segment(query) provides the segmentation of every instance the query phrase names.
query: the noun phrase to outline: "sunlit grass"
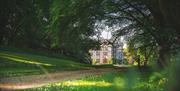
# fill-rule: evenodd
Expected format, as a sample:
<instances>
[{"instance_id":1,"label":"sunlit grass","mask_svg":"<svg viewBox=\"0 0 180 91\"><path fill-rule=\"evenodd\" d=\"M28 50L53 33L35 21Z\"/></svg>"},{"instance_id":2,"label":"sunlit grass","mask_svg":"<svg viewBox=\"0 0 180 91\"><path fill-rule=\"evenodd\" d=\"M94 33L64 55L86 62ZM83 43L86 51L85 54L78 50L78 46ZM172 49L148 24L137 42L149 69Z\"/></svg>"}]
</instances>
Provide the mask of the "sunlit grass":
<instances>
[{"instance_id":1,"label":"sunlit grass","mask_svg":"<svg viewBox=\"0 0 180 91\"><path fill-rule=\"evenodd\" d=\"M67 81L60 83L54 84L57 86L62 86L60 85L69 86L94 86L105 87L110 86L113 84L108 82L102 81L90 81L80 80L76 80L74 81Z\"/></svg>"},{"instance_id":2,"label":"sunlit grass","mask_svg":"<svg viewBox=\"0 0 180 91\"><path fill-rule=\"evenodd\" d=\"M120 88L124 88L125 84L125 80L123 78L119 77L115 77L113 81L114 81L114 84L116 87L122 89Z\"/></svg>"},{"instance_id":3,"label":"sunlit grass","mask_svg":"<svg viewBox=\"0 0 180 91\"><path fill-rule=\"evenodd\" d=\"M1 58L5 58L10 60L13 61L25 63L30 64L40 65L49 66L54 66L51 64L43 63L32 60L28 60L17 58L4 55L0 55Z\"/></svg>"},{"instance_id":4,"label":"sunlit grass","mask_svg":"<svg viewBox=\"0 0 180 91\"><path fill-rule=\"evenodd\" d=\"M91 69L91 66L86 64L83 64L76 62L73 60L57 57L52 57L40 55L35 54L31 53L21 52L12 52L11 50L9 51L4 51L0 50L0 77L20 76L25 75L46 74L44 73L47 73L56 72L78 70Z\"/></svg>"}]
</instances>

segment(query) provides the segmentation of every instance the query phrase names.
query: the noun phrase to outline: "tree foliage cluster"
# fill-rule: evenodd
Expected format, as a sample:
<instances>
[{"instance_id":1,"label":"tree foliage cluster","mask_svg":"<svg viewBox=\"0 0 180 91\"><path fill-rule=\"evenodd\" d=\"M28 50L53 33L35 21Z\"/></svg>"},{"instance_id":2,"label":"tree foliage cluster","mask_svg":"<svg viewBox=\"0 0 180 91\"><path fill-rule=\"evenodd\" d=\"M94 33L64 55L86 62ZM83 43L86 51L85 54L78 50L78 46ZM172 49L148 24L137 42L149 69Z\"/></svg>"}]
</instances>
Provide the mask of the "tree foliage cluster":
<instances>
[{"instance_id":1,"label":"tree foliage cluster","mask_svg":"<svg viewBox=\"0 0 180 91\"><path fill-rule=\"evenodd\" d=\"M117 24L121 26L121 28L115 31L114 37L119 36L126 35L127 41L128 39L128 44L131 51L134 51L136 54L138 49L143 55L145 63L145 65L149 59L150 61L150 58L157 58L158 63L161 67L165 67L168 66L171 56L176 54L178 51L180 43L179 42L180 39L179 34L179 29L180 23L179 25L180 17L180 11L179 13L180 5L179 7L180 2L177 0L168 1L166 0L109 0L107 4L106 13L106 14L105 18L109 20L109 25L111 26L115 24Z\"/></svg>"},{"instance_id":2,"label":"tree foliage cluster","mask_svg":"<svg viewBox=\"0 0 180 91\"><path fill-rule=\"evenodd\" d=\"M113 37L117 37L125 35L128 41L129 47L131 51L135 51L138 49L144 56L144 60L145 62L155 57L158 59L158 63L163 67L167 66L171 56L176 53L179 47L180 43L180 2L179 0L170 0L172 1L164 0L20 0L1 0L0 3L0 44L3 45L11 45L19 47L24 47L36 49L38 48L43 49L52 50L61 53L65 55L72 56L83 60L88 57L88 50L98 46L98 42L92 39L91 36L96 35L95 29L98 21L105 20L108 26L119 26L114 33Z\"/></svg>"},{"instance_id":3,"label":"tree foliage cluster","mask_svg":"<svg viewBox=\"0 0 180 91\"><path fill-rule=\"evenodd\" d=\"M96 3L100 3L102 1L96 1L86 0L88 1L81 0L73 1L75 0L70 0L66 1L62 0L21 0L23 1L15 0L1 0L0 3L0 17L1 15L0 23L1 21L0 28L0 44L3 45L8 45L12 46L29 48L38 49L44 49L60 53L64 55L65 55L77 58L81 60L85 60L85 58L88 58L88 51L89 49L97 46L98 42L89 37L94 35L94 25L96 15L98 4L94 4Z\"/></svg>"}]
</instances>

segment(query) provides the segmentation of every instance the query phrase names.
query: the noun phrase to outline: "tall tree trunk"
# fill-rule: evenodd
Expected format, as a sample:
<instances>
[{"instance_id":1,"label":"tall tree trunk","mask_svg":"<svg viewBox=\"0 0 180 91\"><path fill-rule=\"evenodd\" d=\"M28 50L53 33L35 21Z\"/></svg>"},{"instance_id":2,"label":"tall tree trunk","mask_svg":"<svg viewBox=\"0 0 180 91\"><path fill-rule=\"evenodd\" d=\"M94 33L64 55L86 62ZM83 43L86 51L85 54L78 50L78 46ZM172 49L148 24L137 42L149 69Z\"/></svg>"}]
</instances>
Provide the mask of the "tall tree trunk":
<instances>
[{"instance_id":1,"label":"tall tree trunk","mask_svg":"<svg viewBox=\"0 0 180 91\"><path fill-rule=\"evenodd\" d=\"M147 61L148 61L146 57L144 61L144 66L147 66Z\"/></svg>"},{"instance_id":2,"label":"tall tree trunk","mask_svg":"<svg viewBox=\"0 0 180 91\"><path fill-rule=\"evenodd\" d=\"M0 30L0 44L1 46L3 43L3 32L1 32L3 30Z\"/></svg>"},{"instance_id":3,"label":"tall tree trunk","mask_svg":"<svg viewBox=\"0 0 180 91\"><path fill-rule=\"evenodd\" d=\"M164 68L166 68L168 66L170 59L170 54L168 46L167 46L164 44L160 46L159 54L159 58L158 61L159 67Z\"/></svg>"}]
</instances>

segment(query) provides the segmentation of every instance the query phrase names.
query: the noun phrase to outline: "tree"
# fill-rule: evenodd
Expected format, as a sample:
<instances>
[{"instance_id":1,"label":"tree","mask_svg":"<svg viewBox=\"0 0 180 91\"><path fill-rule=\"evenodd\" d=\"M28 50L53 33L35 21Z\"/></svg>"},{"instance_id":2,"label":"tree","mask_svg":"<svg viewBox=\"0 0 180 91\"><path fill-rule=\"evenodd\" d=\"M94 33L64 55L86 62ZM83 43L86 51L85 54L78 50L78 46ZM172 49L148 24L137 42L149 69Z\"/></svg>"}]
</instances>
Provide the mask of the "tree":
<instances>
[{"instance_id":1,"label":"tree","mask_svg":"<svg viewBox=\"0 0 180 91\"><path fill-rule=\"evenodd\" d=\"M116 31L114 38L124 35L126 35L129 40L130 41L135 39L137 42L132 44L142 45L138 46L141 50L145 54L148 60L149 54L147 51L151 52L154 48L158 50L158 61L160 66L164 67L168 65L171 54L175 53L179 47L180 43L180 32L178 31L180 27L180 21L179 0L166 1L168 0L85 0L68 1L60 0L33 0L27 1L7 0L5 1L0 1L0 17L1 15L0 23L0 45L11 45L21 47L33 48L34 49L39 48L51 50L59 52L66 55L72 56L79 58L84 58L80 55L87 55L89 49L98 46L98 41L92 39L91 36L95 35L97 21L101 21L105 20L106 26L116 26L120 27Z\"/></svg>"},{"instance_id":2,"label":"tree","mask_svg":"<svg viewBox=\"0 0 180 91\"><path fill-rule=\"evenodd\" d=\"M89 37L95 35L94 28L96 20L95 18L97 10L96 11L96 7L98 7L98 5L94 3L101 3L101 1L96 1L92 0L86 1L83 0L71 1L55 0L52 5L50 15L51 13L49 31L52 38L53 44L52 42L51 48L56 49L57 49L62 53L66 55L75 57L79 59L84 60L84 56L85 58L88 53L89 49L96 46L98 44L97 41L94 40Z\"/></svg>"},{"instance_id":3,"label":"tree","mask_svg":"<svg viewBox=\"0 0 180 91\"><path fill-rule=\"evenodd\" d=\"M131 33L129 37L130 38L137 35L143 37L140 39L148 39L145 41L149 41L149 39L145 38L148 36L142 36L148 34L150 41L151 42L158 46L159 54L159 59L158 61L160 66L164 67L168 65L168 62L172 53L173 49L179 47L176 45L179 45L178 40L179 33L177 31L177 26L175 29L174 25L172 25L175 23L176 27L177 25L179 21L180 20L172 20L176 17L176 16L172 15L172 13L170 15L170 9L169 11L168 7L171 8L171 12L172 10L172 3L178 3L178 1L171 1L168 5L168 2L166 1L160 0L160 2L159 2L156 0L151 0L147 1L143 0L135 0L137 1L131 0L110 0L112 1L108 1L107 12L106 16L110 21L114 20L117 25L118 23L116 22L121 22L121 24L122 24L124 23L120 21L126 21L130 23L128 24L124 24L126 26L130 29L126 30L127 29L119 29L121 30L116 32L122 33L126 32L127 33ZM178 9L178 5L175 5L175 10L177 16L179 13ZM168 20L172 18L167 18L167 16L172 16L173 19L171 20ZM144 43L143 45L149 45L145 43ZM165 9L166 10L161 10L161 9ZM168 32L171 30L171 33ZM168 15L167 12L168 12L169 12ZM173 22L171 25L170 22L172 23ZM162 4L163 6L160 5ZM166 13L162 13L165 12L166 12ZM165 17L166 15L166 19Z\"/></svg>"},{"instance_id":4,"label":"tree","mask_svg":"<svg viewBox=\"0 0 180 91\"><path fill-rule=\"evenodd\" d=\"M44 31L46 24L46 23L43 19L47 17L48 16L44 13L47 12L47 11L43 8L48 7L49 2L48 1L50 0L46 0L46 3L43 3L39 1L34 0L28 1L19 1L15 0L9 1L11 0L7 0L5 1L1 1L1 23L1 35L0 37L1 45L8 45L22 47L30 47L35 48L42 47L42 39L44 36Z\"/></svg>"}]
</instances>

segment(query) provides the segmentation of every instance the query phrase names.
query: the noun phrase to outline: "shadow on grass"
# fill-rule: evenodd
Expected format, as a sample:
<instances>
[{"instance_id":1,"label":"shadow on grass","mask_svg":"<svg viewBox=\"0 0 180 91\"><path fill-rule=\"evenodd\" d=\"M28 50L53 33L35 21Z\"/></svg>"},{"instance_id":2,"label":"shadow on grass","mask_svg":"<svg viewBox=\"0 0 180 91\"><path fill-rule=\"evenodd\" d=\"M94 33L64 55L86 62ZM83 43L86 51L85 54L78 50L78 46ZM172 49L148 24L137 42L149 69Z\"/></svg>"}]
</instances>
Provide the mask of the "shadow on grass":
<instances>
[{"instance_id":1,"label":"shadow on grass","mask_svg":"<svg viewBox=\"0 0 180 91\"><path fill-rule=\"evenodd\" d=\"M29 60L22 57L8 54L2 53L0 53L0 57L6 59L11 60L9 61L14 61L23 63L28 64L40 65L47 66L54 66L51 64L39 62L35 60Z\"/></svg>"}]
</instances>

